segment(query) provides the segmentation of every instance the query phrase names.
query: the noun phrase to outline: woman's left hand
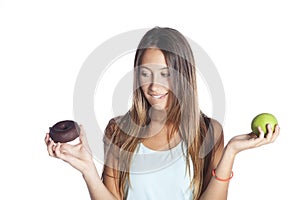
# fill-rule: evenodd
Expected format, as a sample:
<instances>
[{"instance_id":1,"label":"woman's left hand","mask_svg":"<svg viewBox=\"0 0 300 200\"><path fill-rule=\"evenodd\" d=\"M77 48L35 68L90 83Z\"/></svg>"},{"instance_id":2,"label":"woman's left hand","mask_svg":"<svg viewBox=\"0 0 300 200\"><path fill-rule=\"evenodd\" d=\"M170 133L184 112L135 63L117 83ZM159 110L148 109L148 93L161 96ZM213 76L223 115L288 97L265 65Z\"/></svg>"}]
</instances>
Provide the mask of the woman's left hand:
<instances>
[{"instance_id":1,"label":"woman's left hand","mask_svg":"<svg viewBox=\"0 0 300 200\"><path fill-rule=\"evenodd\" d=\"M276 139L280 133L280 129L278 125L275 126L275 128L274 133L270 124L268 124L267 127L268 132L266 136L267 137L264 137L264 133L260 127L258 129L260 133L258 137L254 133L239 135L234 137L228 142L227 146L227 150L229 150L235 155L240 152L244 150L245 150L258 147L266 144L273 143Z\"/></svg>"}]
</instances>

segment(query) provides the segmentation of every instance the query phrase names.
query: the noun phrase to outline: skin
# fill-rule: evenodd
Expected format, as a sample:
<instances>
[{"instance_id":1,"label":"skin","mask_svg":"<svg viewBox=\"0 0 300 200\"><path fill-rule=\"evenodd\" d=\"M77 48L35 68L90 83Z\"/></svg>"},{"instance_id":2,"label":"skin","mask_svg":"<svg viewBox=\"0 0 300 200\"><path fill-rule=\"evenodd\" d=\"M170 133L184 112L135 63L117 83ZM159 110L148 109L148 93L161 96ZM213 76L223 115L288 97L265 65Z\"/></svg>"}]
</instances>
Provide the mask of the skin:
<instances>
[{"instance_id":1,"label":"skin","mask_svg":"<svg viewBox=\"0 0 300 200\"><path fill-rule=\"evenodd\" d=\"M167 103L170 85L170 75L169 68L166 63L164 56L160 50L156 49L147 49L142 59L142 63L141 63L139 76L140 80L141 88L146 98L150 104L158 109L167 109Z\"/></svg>"},{"instance_id":2,"label":"skin","mask_svg":"<svg viewBox=\"0 0 300 200\"><path fill-rule=\"evenodd\" d=\"M169 144L167 138L171 129L171 125L167 126L165 124L164 117L160 117L166 113L165 111L168 106L168 102L170 87L170 73L169 68L166 63L163 53L158 49L152 48L154 49L148 49L144 54L140 68L140 72L139 77L142 91L147 100L151 105L154 108L151 117L151 122L148 127L147 133L148 137L143 139L143 144L149 148L155 150L165 150L171 147L171 148L177 145L180 141L179 134L175 134L171 139Z\"/></svg>"},{"instance_id":3,"label":"skin","mask_svg":"<svg viewBox=\"0 0 300 200\"><path fill-rule=\"evenodd\" d=\"M45 141L49 155L62 160L68 163L73 167L81 172L86 183L92 200L113 200L120 199L115 186L114 178L105 175L102 181L98 173L92 158L85 134L82 124L79 139L79 143L75 145L54 143L49 136L49 133L46 134ZM161 51L157 49L150 49L145 52L142 62L143 69L141 71L140 78L143 92L149 103L154 106L160 111L167 108L169 85L169 77L164 75L168 72L167 66L163 55ZM224 179L230 177L235 157L238 153L245 150L259 147L263 145L269 144L274 142L280 133L280 129L277 124L273 133L271 126L267 125L268 132L266 137L259 126L260 134L258 138L255 134L244 134L233 137L223 149L223 145L218 149L214 155L214 162L211 168L216 169L216 175L220 178ZM167 136L169 133L170 128L163 125L162 121L154 120L149 127L149 136L143 140L143 144L152 149L157 150L161 150L169 148L167 141ZM220 181L213 177L209 181L208 187L201 196L200 200L212 200L210 199L226 200L228 191L229 182ZM221 134L222 128L219 122L213 121L216 135ZM170 141L171 147L176 145L180 140L176 134ZM112 174L114 169L105 166L104 169L105 174Z\"/></svg>"}]
</instances>

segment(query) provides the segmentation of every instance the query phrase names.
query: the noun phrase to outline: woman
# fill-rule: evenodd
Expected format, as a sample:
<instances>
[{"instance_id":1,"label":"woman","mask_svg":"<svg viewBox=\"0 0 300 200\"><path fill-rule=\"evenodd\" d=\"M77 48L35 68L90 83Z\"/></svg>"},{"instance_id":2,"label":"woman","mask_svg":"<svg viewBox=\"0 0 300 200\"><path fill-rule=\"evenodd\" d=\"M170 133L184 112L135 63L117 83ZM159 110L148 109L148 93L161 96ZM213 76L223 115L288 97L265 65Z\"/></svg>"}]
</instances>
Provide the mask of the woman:
<instances>
[{"instance_id":1,"label":"woman","mask_svg":"<svg viewBox=\"0 0 300 200\"><path fill-rule=\"evenodd\" d=\"M49 155L64 160L82 173L90 193L91 199L96 200L107 199L173 199L191 199L196 200L201 199L227 199L229 181L233 177L232 168L235 157L240 151L264 145L275 141L279 134L279 126L277 125L274 131L268 125L268 133L265 138L261 128L259 138L253 134L244 134L232 138L224 149L224 138L221 125L215 120L209 118L202 113L198 107L198 100L196 80L196 70L192 51L187 41L182 34L173 29L155 27L144 35L136 51L134 66L135 70L133 100L132 106L126 114L112 119L107 126L104 139L106 159L101 179L98 174L90 153L83 128L81 125L80 143L76 145L54 143L47 134L45 140L48 149Z\"/></svg>"}]
</instances>

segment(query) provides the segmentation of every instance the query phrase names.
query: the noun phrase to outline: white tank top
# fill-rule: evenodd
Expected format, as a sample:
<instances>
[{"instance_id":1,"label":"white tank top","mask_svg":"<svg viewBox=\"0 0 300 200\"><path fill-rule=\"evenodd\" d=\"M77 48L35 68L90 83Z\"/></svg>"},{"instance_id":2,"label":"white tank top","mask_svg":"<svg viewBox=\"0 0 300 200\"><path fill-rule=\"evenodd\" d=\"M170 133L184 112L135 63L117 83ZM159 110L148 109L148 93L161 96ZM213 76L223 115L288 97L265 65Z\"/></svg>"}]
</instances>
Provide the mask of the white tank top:
<instances>
[{"instance_id":1,"label":"white tank top","mask_svg":"<svg viewBox=\"0 0 300 200\"><path fill-rule=\"evenodd\" d=\"M163 151L155 151L148 148L141 143L137 146L136 153L133 157L129 176L131 185L128 188L128 193L127 200L192 200L193 196L193 191L190 185L193 174L192 162L190 161L191 176L189 176L186 166L185 154L186 150L182 150L183 142L180 142L177 146L169 150Z\"/></svg>"}]
</instances>

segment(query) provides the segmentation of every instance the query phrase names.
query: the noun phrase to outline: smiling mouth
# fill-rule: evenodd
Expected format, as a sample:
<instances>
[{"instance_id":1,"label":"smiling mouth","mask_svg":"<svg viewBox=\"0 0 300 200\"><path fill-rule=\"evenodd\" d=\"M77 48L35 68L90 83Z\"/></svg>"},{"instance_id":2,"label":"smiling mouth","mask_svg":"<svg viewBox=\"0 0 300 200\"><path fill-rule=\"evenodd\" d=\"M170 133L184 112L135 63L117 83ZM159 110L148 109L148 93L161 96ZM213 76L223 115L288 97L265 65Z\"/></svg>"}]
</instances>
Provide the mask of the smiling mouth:
<instances>
[{"instance_id":1,"label":"smiling mouth","mask_svg":"<svg viewBox=\"0 0 300 200\"><path fill-rule=\"evenodd\" d=\"M155 99L161 99L165 97L168 93L164 93L166 94L151 94L149 95Z\"/></svg>"}]
</instances>

